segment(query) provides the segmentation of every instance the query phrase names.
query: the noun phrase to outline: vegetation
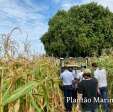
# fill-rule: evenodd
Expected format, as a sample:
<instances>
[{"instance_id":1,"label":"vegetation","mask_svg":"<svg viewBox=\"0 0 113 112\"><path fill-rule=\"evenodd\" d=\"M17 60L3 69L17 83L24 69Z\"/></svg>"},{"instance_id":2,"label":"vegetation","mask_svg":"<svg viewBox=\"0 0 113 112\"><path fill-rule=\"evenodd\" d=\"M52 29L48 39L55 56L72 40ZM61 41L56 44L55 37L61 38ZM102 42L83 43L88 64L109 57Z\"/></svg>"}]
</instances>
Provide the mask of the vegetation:
<instances>
[{"instance_id":1,"label":"vegetation","mask_svg":"<svg viewBox=\"0 0 113 112\"><path fill-rule=\"evenodd\" d=\"M52 57L47 57L43 56L39 57L36 55L29 58L29 42L24 43L24 48L22 53L18 53L18 48L17 44L15 40L11 38L12 34L15 30L19 30L21 34L21 30L19 28L14 28L11 32L2 35L2 39L0 45L0 103L0 112L63 112L64 110L63 100L62 96L62 92L59 88L59 84L60 82L59 78L60 64L59 59ZM104 47L108 48L112 46L113 31L112 30L112 14L109 10L102 7L92 2L91 4L79 6L72 7L68 12L60 11L50 20L49 25L49 31L43 36L42 41L44 43L47 54L60 57L61 56L85 56L92 55L93 51L100 53ZM90 67L92 61L96 61L101 66L106 68L108 72L108 86L109 94L110 98L113 98L113 55L105 55L98 57L90 57L88 63ZM113 108L113 105L110 106ZM108 44L106 44L109 43L109 47Z\"/></svg>"},{"instance_id":2,"label":"vegetation","mask_svg":"<svg viewBox=\"0 0 113 112\"><path fill-rule=\"evenodd\" d=\"M53 112L58 111L62 112L63 106L63 102L61 97L61 93L59 89L58 82L59 84L58 75L58 66L55 59L54 58L50 58L42 57L43 58L38 58L31 61L24 59L20 58L22 59L11 60L7 63L9 64L2 62L1 64L3 70L2 85L2 95L3 101L2 99L2 104L4 108L4 112L47 112L51 111Z\"/></svg>"},{"instance_id":3,"label":"vegetation","mask_svg":"<svg viewBox=\"0 0 113 112\"><path fill-rule=\"evenodd\" d=\"M89 3L89 4L77 6L72 7L71 9L67 11L61 10L56 13L56 15L51 18L49 22L49 27L48 32L45 33L41 39L45 47L46 53L51 56L60 57L64 57L69 56L73 57L78 56L84 57L87 56L91 56L94 54L101 55L103 49L105 49L112 48L113 44L113 13L110 12L108 8L103 8L102 6L98 5L95 3Z\"/></svg>"},{"instance_id":4,"label":"vegetation","mask_svg":"<svg viewBox=\"0 0 113 112\"><path fill-rule=\"evenodd\" d=\"M59 112L57 111L62 112L64 111L62 92L59 88L59 82L60 84L59 76L60 64L59 59L53 57L49 57L41 56L43 57L34 56L30 58L29 59L28 51L24 50L24 52L28 55L27 57L23 55L15 57L14 52L17 52L10 46L14 46L14 48L18 47L11 42L15 42L14 41L9 34L5 34L5 36L2 41L3 41L1 47L1 54L3 54L0 59L0 108L0 112ZM113 81L112 83L113 77L112 78L113 72L113 55L108 55L110 56L102 56L99 58L95 57L89 58L89 62L88 63L90 67L92 61L95 61L99 63L99 65L106 68L108 72L108 85L109 95L111 99L113 96ZM82 58L76 58L77 62L82 63L79 61L84 61L84 59ZM18 29L18 28L11 30L14 31ZM26 47L25 46L26 50L28 45L25 45ZM111 104L111 108L113 107ZM12 48L13 50L10 49Z\"/></svg>"},{"instance_id":5,"label":"vegetation","mask_svg":"<svg viewBox=\"0 0 113 112\"><path fill-rule=\"evenodd\" d=\"M16 43L14 47L14 44L12 44L16 42L12 39L12 35L11 35L14 31L20 29L18 28L14 28L11 32L6 34L2 35L1 49L0 66L0 112L47 112L51 111L53 112L58 111L62 112L63 106L63 102L61 98L61 92L60 92L58 83L59 83L58 77L59 67L59 62L58 60L54 58L42 57L35 56L29 57L27 47L29 47L29 45L25 43L25 48L22 55L18 54L17 53L15 58L15 52L18 52L13 48L17 48ZM23 54L27 53L26 54L26 55Z\"/></svg>"},{"instance_id":6,"label":"vegetation","mask_svg":"<svg viewBox=\"0 0 113 112\"><path fill-rule=\"evenodd\" d=\"M1 105L1 110L4 108L4 109L5 110L0 112L59 112L57 111L62 112L64 111L63 99L61 90L59 88L59 60L55 59L57 58L47 57L38 57L32 60L33 61L24 58L16 59L8 61L10 62L5 62L2 60L0 61L0 65L1 67L0 72L2 73L1 82L1 86L2 90L1 92L2 98L1 102L2 106ZM108 83L109 97L112 98L113 98L113 81L112 83L113 77L113 60L113 56L109 55L111 56L104 56L99 58L91 57L89 63L94 61L94 60L98 62L101 66L106 67L106 68L108 72ZM113 105L110 106L113 107Z\"/></svg>"}]
</instances>

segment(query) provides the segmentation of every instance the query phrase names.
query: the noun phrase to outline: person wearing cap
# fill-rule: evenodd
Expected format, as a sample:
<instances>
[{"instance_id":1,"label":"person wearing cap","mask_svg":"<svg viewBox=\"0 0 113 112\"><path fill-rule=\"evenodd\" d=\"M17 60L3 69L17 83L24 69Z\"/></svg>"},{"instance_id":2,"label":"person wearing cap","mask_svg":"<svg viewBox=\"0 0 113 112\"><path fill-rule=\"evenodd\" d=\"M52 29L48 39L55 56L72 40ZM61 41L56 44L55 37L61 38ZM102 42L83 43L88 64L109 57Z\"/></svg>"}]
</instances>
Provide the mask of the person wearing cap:
<instances>
[{"instance_id":1,"label":"person wearing cap","mask_svg":"<svg viewBox=\"0 0 113 112\"><path fill-rule=\"evenodd\" d=\"M74 80L74 77L72 73L71 68L70 68L66 66L65 66L60 76L61 79L63 83L63 87L64 97L64 104L66 111L67 112L71 112L72 110L72 103L74 102L68 101L67 102L67 98L70 98L71 99L73 95L73 89L72 84Z\"/></svg>"},{"instance_id":2,"label":"person wearing cap","mask_svg":"<svg viewBox=\"0 0 113 112\"><path fill-rule=\"evenodd\" d=\"M108 95L107 90L107 74L105 69L100 67L98 67L97 63L92 63L92 66L94 70L94 77L98 80L99 94L103 100L107 100L108 98L108 96L107 93ZM103 106L104 112L110 112L109 107L109 103L107 102L103 102Z\"/></svg>"},{"instance_id":3,"label":"person wearing cap","mask_svg":"<svg viewBox=\"0 0 113 112\"><path fill-rule=\"evenodd\" d=\"M97 98L97 93L98 83L96 79L91 76L91 70L89 69L85 69L83 74L84 80L81 81L78 85L78 95L77 99L78 97L77 104L77 112L97 112L97 108L98 106L97 102L93 102L95 101L93 100Z\"/></svg>"}]
</instances>

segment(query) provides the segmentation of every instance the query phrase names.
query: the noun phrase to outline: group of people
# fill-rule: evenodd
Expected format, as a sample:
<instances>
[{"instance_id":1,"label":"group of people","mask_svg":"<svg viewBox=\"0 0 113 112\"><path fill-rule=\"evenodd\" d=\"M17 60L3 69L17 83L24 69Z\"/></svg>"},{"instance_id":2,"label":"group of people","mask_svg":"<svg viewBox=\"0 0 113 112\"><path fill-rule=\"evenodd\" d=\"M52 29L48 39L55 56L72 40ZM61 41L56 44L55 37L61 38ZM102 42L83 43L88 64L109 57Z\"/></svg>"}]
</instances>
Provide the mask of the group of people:
<instances>
[{"instance_id":1,"label":"group of people","mask_svg":"<svg viewBox=\"0 0 113 112\"><path fill-rule=\"evenodd\" d=\"M76 103L76 106L77 112L98 112L98 108L101 103L104 111L102 112L110 112L108 99L107 84L107 74L105 69L100 67L98 67L97 63L92 63L92 69L85 68L87 67L85 66L81 67L81 69L79 70L75 70L71 67L64 66L61 72L60 78L61 78L63 86L64 100L64 104L66 112L72 112L72 108L74 103Z\"/></svg>"}]
</instances>

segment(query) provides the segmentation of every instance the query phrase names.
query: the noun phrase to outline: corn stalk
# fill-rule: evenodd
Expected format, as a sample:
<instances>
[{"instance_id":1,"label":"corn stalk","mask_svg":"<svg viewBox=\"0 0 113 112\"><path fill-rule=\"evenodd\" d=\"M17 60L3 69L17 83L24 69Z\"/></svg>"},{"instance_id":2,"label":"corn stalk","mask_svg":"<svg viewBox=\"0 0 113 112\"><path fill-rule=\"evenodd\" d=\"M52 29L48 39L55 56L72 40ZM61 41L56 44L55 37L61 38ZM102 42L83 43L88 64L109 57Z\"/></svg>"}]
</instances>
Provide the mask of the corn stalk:
<instances>
[{"instance_id":1,"label":"corn stalk","mask_svg":"<svg viewBox=\"0 0 113 112\"><path fill-rule=\"evenodd\" d=\"M2 100L3 96L3 90L2 92L3 88L3 80L4 72L4 68L2 67L0 67L1 74L0 79L0 112L3 112L3 98Z\"/></svg>"}]
</instances>

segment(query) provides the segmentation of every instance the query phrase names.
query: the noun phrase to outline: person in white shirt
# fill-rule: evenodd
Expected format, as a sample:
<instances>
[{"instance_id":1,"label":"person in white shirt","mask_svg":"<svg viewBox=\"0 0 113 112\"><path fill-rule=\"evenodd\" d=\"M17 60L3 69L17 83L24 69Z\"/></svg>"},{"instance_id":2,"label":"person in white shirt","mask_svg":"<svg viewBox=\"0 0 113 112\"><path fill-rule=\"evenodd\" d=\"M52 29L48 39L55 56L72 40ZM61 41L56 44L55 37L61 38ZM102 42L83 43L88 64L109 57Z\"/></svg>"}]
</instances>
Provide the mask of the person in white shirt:
<instances>
[{"instance_id":1,"label":"person in white shirt","mask_svg":"<svg viewBox=\"0 0 113 112\"><path fill-rule=\"evenodd\" d=\"M94 72L94 76L97 80L98 78L98 86L99 88L106 87L107 87L107 83L106 70L105 69L97 68Z\"/></svg>"},{"instance_id":2,"label":"person in white shirt","mask_svg":"<svg viewBox=\"0 0 113 112\"><path fill-rule=\"evenodd\" d=\"M78 76L78 72L77 68L75 68L77 69L73 68L72 73L74 77L74 82L72 86L73 86L73 99L77 99L77 90L79 81Z\"/></svg>"},{"instance_id":3,"label":"person in white shirt","mask_svg":"<svg viewBox=\"0 0 113 112\"><path fill-rule=\"evenodd\" d=\"M92 63L92 67L94 68L94 76L98 81L99 94L100 94L103 99L103 100L107 100L108 99L107 90L107 74L105 69L103 68L98 67L96 63ZM110 112L109 109L109 104L107 101L103 103L104 112Z\"/></svg>"},{"instance_id":4,"label":"person in white shirt","mask_svg":"<svg viewBox=\"0 0 113 112\"><path fill-rule=\"evenodd\" d=\"M77 77L79 81L79 82L83 80L83 71L81 71L78 73L78 77Z\"/></svg>"},{"instance_id":5,"label":"person in white shirt","mask_svg":"<svg viewBox=\"0 0 113 112\"><path fill-rule=\"evenodd\" d=\"M72 85L72 80L74 80L74 76L73 76L72 72L70 72L66 67L64 71L63 72L63 74L62 72L60 78L62 79L63 83L63 85Z\"/></svg>"},{"instance_id":6,"label":"person in white shirt","mask_svg":"<svg viewBox=\"0 0 113 112\"><path fill-rule=\"evenodd\" d=\"M81 70L79 70L77 74L77 78L79 81L79 82L83 80L84 79L83 76L84 72L83 72L86 68L86 66L81 66Z\"/></svg>"},{"instance_id":7,"label":"person in white shirt","mask_svg":"<svg viewBox=\"0 0 113 112\"><path fill-rule=\"evenodd\" d=\"M64 69L60 76L61 79L63 83L64 99L64 103L66 110L66 112L71 112L72 110L72 104L71 100L69 101L67 101L67 98L72 98L73 94L73 89L72 84L74 80L74 77L72 71L69 71L71 70L66 67L64 67Z\"/></svg>"}]
</instances>

